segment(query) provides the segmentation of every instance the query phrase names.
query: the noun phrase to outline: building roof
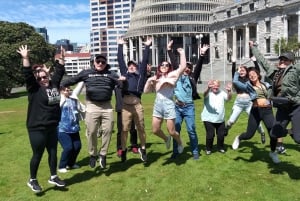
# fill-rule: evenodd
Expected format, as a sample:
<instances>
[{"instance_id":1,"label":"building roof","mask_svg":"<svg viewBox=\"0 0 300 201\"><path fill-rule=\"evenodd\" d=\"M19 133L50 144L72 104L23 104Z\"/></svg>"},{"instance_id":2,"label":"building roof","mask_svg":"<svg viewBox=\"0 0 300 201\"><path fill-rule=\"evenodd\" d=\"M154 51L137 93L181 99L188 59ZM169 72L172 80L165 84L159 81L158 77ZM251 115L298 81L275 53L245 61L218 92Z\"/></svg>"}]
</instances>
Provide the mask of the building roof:
<instances>
[{"instance_id":1,"label":"building roof","mask_svg":"<svg viewBox=\"0 0 300 201\"><path fill-rule=\"evenodd\" d=\"M72 58L78 57L82 58L86 58L89 57L90 59L91 55L90 53L67 53L66 52L65 57ZM59 59L60 58L60 54L56 54L55 57L55 59Z\"/></svg>"}]
</instances>

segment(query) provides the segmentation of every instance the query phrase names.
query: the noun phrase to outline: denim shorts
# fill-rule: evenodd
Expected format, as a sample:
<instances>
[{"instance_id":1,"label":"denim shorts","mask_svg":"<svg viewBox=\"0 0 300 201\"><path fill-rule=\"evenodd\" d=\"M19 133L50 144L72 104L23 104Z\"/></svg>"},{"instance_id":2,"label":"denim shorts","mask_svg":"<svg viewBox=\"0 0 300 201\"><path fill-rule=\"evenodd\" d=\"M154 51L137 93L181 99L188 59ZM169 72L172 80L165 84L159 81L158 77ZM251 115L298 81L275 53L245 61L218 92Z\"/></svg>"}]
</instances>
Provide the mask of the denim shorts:
<instances>
[{"instance_id":1,"label":"denim shorts","mask_svg":"<svg viewBox=\"0 0 300 201\"><path fill-rule=\"evenodd\" d=\"M156 117L164 119L174 119L176 118L175 105L174 101L171 99L166 99L168 98L163 99L157 98L155 100L153 111L153 116Z\"/></svg>"}]
</instances>

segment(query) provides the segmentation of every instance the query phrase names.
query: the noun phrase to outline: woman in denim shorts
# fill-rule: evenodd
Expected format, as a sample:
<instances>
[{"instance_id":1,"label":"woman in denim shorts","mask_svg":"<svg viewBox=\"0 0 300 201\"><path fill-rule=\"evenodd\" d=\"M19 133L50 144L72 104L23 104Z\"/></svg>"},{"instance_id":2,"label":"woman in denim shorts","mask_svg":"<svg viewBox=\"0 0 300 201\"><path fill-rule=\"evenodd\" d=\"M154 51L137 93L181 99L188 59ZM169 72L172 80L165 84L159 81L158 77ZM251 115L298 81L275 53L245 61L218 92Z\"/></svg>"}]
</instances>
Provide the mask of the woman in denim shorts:
<instances>
[{"instance_id":1,"label":"woman in denim shorts","mask_svg":"<svg viewBox=\"0 0 300 201\"><path fill-rule=\"evenodd\" d=\"M177 70L173 70L170 62L164 61L158 66L156 75L149 78L145 85L144 92L147 93L156 91L156 97L153 110L152 127L153 133L164 140L167 149L170 149L171 136L177 141L178 145L178 152L181 153L183 152L183 144L181 139L179 135L175 129L175 121L176 117L175 108L175 103L173 99L175 86L178 79L182 74L186 67L186 59L184 50L181 48L176 49L180 55L180 66ZM166 136L163 132L161 128L164 119L166 120L167 128L169 135L170 136Z\"/></svg>"}]
</instances>

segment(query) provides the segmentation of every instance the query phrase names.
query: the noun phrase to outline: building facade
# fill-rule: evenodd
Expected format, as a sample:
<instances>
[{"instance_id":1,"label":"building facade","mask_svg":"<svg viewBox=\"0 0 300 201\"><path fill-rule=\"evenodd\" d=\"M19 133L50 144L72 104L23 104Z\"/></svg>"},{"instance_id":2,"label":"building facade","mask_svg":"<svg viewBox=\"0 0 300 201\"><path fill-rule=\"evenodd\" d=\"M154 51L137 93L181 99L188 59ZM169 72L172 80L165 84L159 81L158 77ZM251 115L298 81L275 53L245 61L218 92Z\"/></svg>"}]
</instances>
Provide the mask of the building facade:
<instances>
[{"instance_id":1,"label":"building facade","mask_svg":"<svg viewBox=\"0 0 300 201\"><path fill-rule=\"evenodd\" d=\"M35 26L35 31L41 35L45 40L48 44L49 42L49 37L47 32L47 28L45 27L40 28L36 27Z\"/></svg>"},{"instance_id":2,"label":"building facade","mask_svg":"<svg viewBox=\"0 0 300 201\"><path fill-rule=\"evenodd\" d=\"M204 43L209 44L210 23L209 19L211 10L217 7L233 3L233 0L196 0L192 1L172 0L168 1L156 0L140 0L136 3L134 11L131 16L131 20L128 32L125 34L129 41L127 49L128 49L128 56L130 59L139 60L142 54L142 41L147 36L151 36L153 39L151 59L150 60L153 66L157 66L162 61L167 59L166 48L168 41L172 39L174 42L174 49L182 47L186 50L187 60L192 61L192 62L197 60L199 53L198 46Z\"/></svg>"},{"instance_id":3,"label":"building facade","mask_svg":"<svg viewBox=\"0 0 300 201\"><path fill-rule=\"evenodd\" d=\"M91 66L90 62L91 58L91 57L90 53L66 53L65 56L65 63L66 75L69 76L73 76L78 74L81 70L90 68ZM57 54L55 57L57 60L60 56L60 54Z\"/></svg>"},{"instance_id":4,"label":"building facade","mask_svg":"<svg viewBox=\"0 0 300 201\"><path fill-rule=\"evenodd\" d=\"M211 11L210 22L211 54L213 59L217 61L225 60L230 61L231 57L238 61L245 62L245 60L249 59L250 54L248 45L250 40L255 41L259 46L260 51L267 57L271 59L276 58L280 52L280 42L279 45L279 51L275 51L274 45L282 38L287 39L291 37L297 37L300 42L300 1L296 0L243 0L238 3L217 8Z\"/></svg>"},{"instance_id":5,"label":"building facade","mask_svg":"<svg viewBox=\"0 0 300 201\"><path fill-rule=\"evenodd\" d=\"M90 9L91 31L90 35L91 51L91 55L102 54L107 56L108 62L111 66L111 70L116 71L118 70L117 57L117 38L124 35L127 31L129 25L131 13L132 13L135 4L135 0L90 0Z\"/></svg>"}]
</instances>

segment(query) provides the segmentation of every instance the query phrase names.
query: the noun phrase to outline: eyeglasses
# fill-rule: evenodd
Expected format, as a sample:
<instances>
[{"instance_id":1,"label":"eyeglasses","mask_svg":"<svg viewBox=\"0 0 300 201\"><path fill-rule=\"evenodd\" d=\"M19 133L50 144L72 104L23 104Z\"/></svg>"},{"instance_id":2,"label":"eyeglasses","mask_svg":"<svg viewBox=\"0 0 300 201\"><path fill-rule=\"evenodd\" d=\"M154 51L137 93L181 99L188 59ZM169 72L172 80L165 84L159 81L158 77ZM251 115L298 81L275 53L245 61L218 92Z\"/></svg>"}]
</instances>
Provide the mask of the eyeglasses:
<instances>
[{"instance_id":1,"label":"eyeglasses","mask_svg":"<svg viewBox=\"0 0 300 201\"><path fill-rule=\"evenodd\" d=\"M163 63L159 66L164 67L169 67L169 64L167 63Z\"/></svg>"},{"instance_id":2,"label":"eyeglasses","mask_svg":"<svg viewBox=\"0 0 300 201\"><path fill-rule=\"evenodd\" d=\"M43 76L35 78L38 80L36 81L42 81L40 80L48 79L48 77L46 76Z\"/></svg>"},{"instance_id":3,"label":"eyeglasses","mask_svg":"<svg viewBox=\"0 0 300 201\"><path fill-rule=\"evenodd\" d=\"M98 59L94 61L98 64L100 63L104 65L106 64L106 61L99 59L98 61Z\"/></svg>"}]
</instances>

